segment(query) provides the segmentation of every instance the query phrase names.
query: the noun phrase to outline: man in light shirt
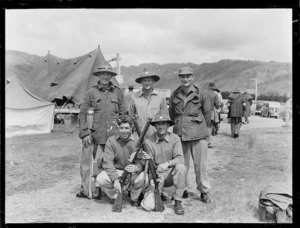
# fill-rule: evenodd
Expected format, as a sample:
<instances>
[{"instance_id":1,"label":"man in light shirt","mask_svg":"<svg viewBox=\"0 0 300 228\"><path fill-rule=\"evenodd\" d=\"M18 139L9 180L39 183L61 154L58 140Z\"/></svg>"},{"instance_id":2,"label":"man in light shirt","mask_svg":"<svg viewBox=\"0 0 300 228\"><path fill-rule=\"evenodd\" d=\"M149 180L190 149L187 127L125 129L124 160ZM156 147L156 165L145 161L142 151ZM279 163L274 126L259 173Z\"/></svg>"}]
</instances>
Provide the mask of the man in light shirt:
<instances>
[{"instance_id":1,"label":"man in light shirt","mask_svg":"<svg viewBox=\"0 0 300 228\"><path fill-rule=\"evenodd\" d=\"M129 110L129 115L133 118L137 118L137 122L140 129L142 129L146 123L148 118L153 118L160 112L168 114L168 109L167 105L166 98L164 94L155 89L153 85L155 82L159 81L160 77L152 72L149 72L145 69L143 73L142 73L140 77L136 78L135 82L142 84L142 89L136 92L132 95ZM155 133L155 128L152 126L150 126L146 135L145 138Z\"/></svg>"}]
</instances>

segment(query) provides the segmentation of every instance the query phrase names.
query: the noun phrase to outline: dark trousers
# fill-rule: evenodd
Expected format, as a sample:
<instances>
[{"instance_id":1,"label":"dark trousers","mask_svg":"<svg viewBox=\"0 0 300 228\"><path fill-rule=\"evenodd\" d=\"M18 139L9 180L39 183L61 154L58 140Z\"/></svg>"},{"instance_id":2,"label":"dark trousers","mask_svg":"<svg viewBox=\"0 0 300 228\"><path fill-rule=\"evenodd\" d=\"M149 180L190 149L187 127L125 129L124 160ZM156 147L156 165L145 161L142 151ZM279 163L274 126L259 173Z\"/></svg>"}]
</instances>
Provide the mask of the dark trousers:
<instances>
[{"instance_id":1,"label":"dark trousers","mask_svg":"<svg viewBox=\"0 0 300 228\"><path fill-rule=\"evenodd\" d=\"M231 137L234 137L235 133L237 135L239 135L239 132L242 125L242 118L240 117L231 117Z\"/></svg>"}]
</instances>

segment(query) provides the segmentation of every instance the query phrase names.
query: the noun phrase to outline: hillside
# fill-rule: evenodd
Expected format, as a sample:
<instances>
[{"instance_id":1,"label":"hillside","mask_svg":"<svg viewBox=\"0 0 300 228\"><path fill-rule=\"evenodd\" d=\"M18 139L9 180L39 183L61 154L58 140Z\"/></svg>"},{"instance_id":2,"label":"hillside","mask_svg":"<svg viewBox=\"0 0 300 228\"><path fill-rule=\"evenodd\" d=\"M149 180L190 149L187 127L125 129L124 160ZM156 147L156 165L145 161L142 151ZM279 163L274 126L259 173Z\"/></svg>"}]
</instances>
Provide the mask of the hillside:
<instances>
[{"instance_id":1,"label":"hillside","mask_svg":"<svg viewBox=\"0 0 300 228\"><path fill-rule=\"evenodd\" d=\"M288 96L292 96L292 64L272 61L270 62L237 60L231 60L227 59L214 63L202 63L201 65L192 63L172 63L160 65L156 63L146 63L135 66L121 66L121 71L124 78L124 87L130 85L141 86L135 83L135 78L142 73L144 68L157 73L162 79L154 86L161 88L167 88L173 90L178 87L180 83L178 77L178 68L185 66L191 66L194 70L195 80L195 84L201 88L205 88L210 81L214 81L221 91L230 91L236 87L239 87L242 91L246 88L251 78L258 77L258 94L273 94L275 93L279 95L287 94ZM13 74L17 75L19 78L26 77L38 62L40 62L44 57L17 51L7 50L6 53L6 78ZM253 80L250 86L254 90L254 84Z\"/></svg>"}]
</instances>

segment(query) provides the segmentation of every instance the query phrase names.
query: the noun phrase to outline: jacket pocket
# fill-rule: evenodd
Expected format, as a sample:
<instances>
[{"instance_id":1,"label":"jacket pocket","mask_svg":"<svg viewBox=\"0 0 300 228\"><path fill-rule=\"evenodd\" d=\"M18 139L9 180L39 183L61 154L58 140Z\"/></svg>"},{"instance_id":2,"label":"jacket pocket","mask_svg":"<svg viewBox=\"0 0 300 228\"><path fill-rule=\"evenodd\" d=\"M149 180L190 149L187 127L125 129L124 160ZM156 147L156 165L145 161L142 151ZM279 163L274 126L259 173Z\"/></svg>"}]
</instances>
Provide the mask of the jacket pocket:
<instances>
[{"instance_id":1,"label":"jacket pocket","mask_svg":"<svg viewBox=\"0 0 300 228\"><path fill-rule=\"evenodd\" d=\"M177 114L182 113L183 108L183 104L182 100L175 97L172 102L173 104L175 113L173 114Z\"/></svg>"},{"instance_id":2,"label":"jacket pocket","mask_svg":"<svg viewBox=\"0 0 300 228\"><path fill-rule=\"evenodd\" d=\"M111 101L113 106L113 112L118 113L119 113L119 102L117 98L113 97L112 97Z\"/></svg>"},{"instance_id":3,"label":"jacket pocket","mask_svg":"<svg viewBox=\"0 0 300 228\"><path fill-rule=\"evenodd\" d=\"M191 122L193 122L199 124L203 122L204 118L202 114L199 115L194 117L191 117Z\"/></svg>"},{"instance_id":4,"label":"jacket pocket","mask_svg":"<svg viewBox=\"0 0 300 228\"><path fill-rule=\"evenodd\" d=\"M99 111L101 108L101 99L100 98L96 98L92 100L92 104L94 108L94 111Z\"/></svg>"}]
</instances>

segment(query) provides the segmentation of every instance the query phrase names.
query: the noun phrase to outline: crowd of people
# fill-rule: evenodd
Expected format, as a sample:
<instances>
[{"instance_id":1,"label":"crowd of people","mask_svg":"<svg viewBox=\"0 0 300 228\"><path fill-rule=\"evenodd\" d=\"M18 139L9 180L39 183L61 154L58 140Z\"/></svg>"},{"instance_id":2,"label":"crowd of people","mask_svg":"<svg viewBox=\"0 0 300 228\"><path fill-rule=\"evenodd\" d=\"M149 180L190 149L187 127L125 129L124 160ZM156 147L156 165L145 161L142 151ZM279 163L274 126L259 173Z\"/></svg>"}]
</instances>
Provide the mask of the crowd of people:
<instances>
[{"instance_id":1,"label":"crowd of people","mask_svg":"<svg viewBox=\"0 0 300 228\"><path fill-rule=\"evenodd\" d=\"M179 68L177 79L180 85L172 93L167 104L166 97L154 88L154 84L161 79L157 74L145 69L135 81L143 86L137 93L128 88L130 92L124 95L121 89L113 84L110 79L118 74L107 64L103 64L93 75L99 78L98 84L87 90L80 106L79 121L80 132L79 136L82 140L83 145L80 160L81 187L76 196L83 198L92 198L102 200L103 191L114 205L117 194L126 189L132 206L141 206L147 209L151 208L145 198L149 189L153 189L153 181L148 168L148 161L152 158L159 183L159 192L162 202L166 200L168 194L164 191L164 187L175 186L175 191L172 198L175 202L174 207L174 212L179 215L184 214L184 209L182 204L183 198L188 198L190 192L189 173L190 156L193 160L197 187L201 201L207 204L212 201L210 192L211 188L207 171L208 167L208 149L213 147L211 137L218 134L221 119L222 97L220 91L213 82L209 83L206 90L202 90L194 84L194 73L192 68L188 67ZM237 89L229 95L227 104L230 110L231 126L231 136L235 138L239 137L239 132L248 102L246 97ZM144 138L143 147L138 142L137 129L143 129L150 117L152 120ZM127 185L120 184L120 178L125 171L131 174ZM91 190L91 176L95 182ZM92 120L89 120L91 110L93 110ZM135 154L137 159L133 160ZM169 126L173 126L172 131Z\"/></svg>"}]
</instances>

